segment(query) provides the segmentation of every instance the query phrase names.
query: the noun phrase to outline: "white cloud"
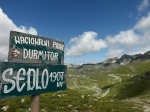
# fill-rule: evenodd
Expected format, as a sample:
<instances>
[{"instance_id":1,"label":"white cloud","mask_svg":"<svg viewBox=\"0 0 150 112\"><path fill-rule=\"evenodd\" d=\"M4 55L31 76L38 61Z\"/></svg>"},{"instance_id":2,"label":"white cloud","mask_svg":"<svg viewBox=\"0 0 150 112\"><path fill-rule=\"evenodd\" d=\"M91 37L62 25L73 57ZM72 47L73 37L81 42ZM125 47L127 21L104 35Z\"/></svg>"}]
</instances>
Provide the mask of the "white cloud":
<instances>
[{"instance_id":1,"label":"white cloud","mask_svg":"<svg viewBox=\"0 0 150 112\"><path fill-rule=\"evenodd\" d=\"M4 61L7 60L8 56L8 49L9 39L10 31L13 30L21 32L28 33L32 34L37 35L37 33L36 29L32 27L28 28L27 28L24 26L17 27L13 22L7 15L7 13L6 15L0 7L0 54L1 52L0 57L0 61Z\"/></svg>"},{"instance_id":2,"label":"white cloud","mask_svg":"<svg viewBox=\"0 0 150 112\"><path fill-rule=\"evenodd\" d=\"M144 11L148 6L149 8L150 2L149 4L149 0L142 0L141 4L138 6L138 11L140 12Z\"/></svg>"},{"instance_id":3,"label":"white cloud","mask_svg":"<svg viewBox=\"0 0 150 112\"><path fill-rule=\"evenodd\" d=\"M126 47L127 48L132 46L138 42L139 38L137 34L135 34L135 33L131 28L130 30L124 31L122 31L118 34L114 36L108 36L106 39L108 43L108 45L109 43L111 47L112 45L112 47L117 45L121 45Z\"/></svg>"},{"instance_id":4,"label":"white cloud","mask_svg":"<svg viewBox=\"0 0 150 112\"><path fill-rule=\"evenodd\" d=\"M150 50L150 46L148 47L142 47L134 51L132 51L128 53L129 55L140 54L144 54L146 52Z\"/></svg>"},{"instance_id":5,"label":"white cloud","mask_svg":"<svg viewBox=\"0 0 150 112\"><path fill-rule=\"evenodd\" d=\"M150 14L149 12L148 16L142 17L137 23L134 28L136 30L141 31L139 32L143 33L143 35L148 37L148 35L150 39Z\"/></svg>"},{"instance_id":6,"label":"white cloud","mask_svg":"<svg viewBox=\"0 0 150 112\"><path fill-rule=\"evenodd\" d=\"M124 54L130 54L143 53L149 50L150 50L150 12L148 15L143 17L137 21L137 22L133 27L133 28L127 30L121 31L118 34L111 36L110 35L105 38L107 39L97 39L98 34L95 32L86 32L79 36L71 39L70 42L71 47L68 49L66 55L74 56L78 56L91 52L97 52L101 50L102 49L107 47L108 51L106 55L107 55L107 58L113 58L117 56L118 57L122 56Z\"/></svg>"},{"instance_id":7,"label":"white cloud","mask_svg":"<svg viewBox=\"0 0 150 112\"><path fill-rule=\"evenodd\" d=\"M109 50L107 54L108 58L112 58L118 56L118 57L124 54L124 53L129 54L139 53L143 53L149 50L150 46L150 13L146 16L141 18L135 25L132 29L124 31L121 31L120 33L113 36L107 36L106 40L108 47Z\"/></svg>"},{"instance_id":8,"label":"white cloud","mask_svg":"<svg viewBox=\"0 0 150 112\"><path fill-rule=\"evenodd\" d=\"M120 57L123 53L124 52L123 49L119 49L118 47L118 49L110 48L107 54L108 59L109 58Z\"/></svg>"},{"instance_id":9,"label":"white cloud","mask_svg":"<svg viewBox=\"0 0 150 112\"><path fill-rule=\"evenodd\" d=\"M118 34L114 36L108 36L106 39L106 40L109 50L107 54L107 57L110 58L117 57L115 56L119 57L123 54L127 52L128 51L132 50L133 47L137 45L139 41L139 36L133 31L135 30L129 29L131 30L122 31Z\"/></svg>"},{"instance_id":10,"label":"white cloud","mask_svg":"<svg viewBox=\"0 0 150 112\"><path fill-rule=\"evenodd\" d=\"M85 32L81 35L77 37L72 38L69 43L71 46L70 48L66 50L66 55L69 56L79 56L83 55L87 53L100 51L102 48L106 48L107 46L105 42L101 39L99 39L97 38L98 34L96 32L88 31L90 32Z\"/></svg>"}]
</instances>

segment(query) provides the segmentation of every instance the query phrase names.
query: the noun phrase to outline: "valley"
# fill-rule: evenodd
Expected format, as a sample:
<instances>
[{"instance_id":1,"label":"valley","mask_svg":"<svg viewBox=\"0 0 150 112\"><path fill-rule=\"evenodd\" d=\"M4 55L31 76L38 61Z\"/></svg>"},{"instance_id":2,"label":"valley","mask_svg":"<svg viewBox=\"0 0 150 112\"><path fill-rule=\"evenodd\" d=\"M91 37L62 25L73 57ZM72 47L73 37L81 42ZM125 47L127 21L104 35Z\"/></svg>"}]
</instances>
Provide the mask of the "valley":
<instances>
[{"instance_id":1,"label":"valley","mask_svg":"<svg viewBox=\"0 0 150 112\"><path fill-rule=\"evenodd\" d=\"M40 111L43 112L150 112L150 58L145 58L134 60L130 59L130 62L125 56L119 64L118 61L111 60L96 64L86 64L79 66L72 65L68 67L67 74L67 90L63 91L42 94L40 100L41 100L40 105ZM9 98L11 99L0 100L0 112L30 112L30 96L23 96L25 97Z\"/></svg>"}]
</instances>

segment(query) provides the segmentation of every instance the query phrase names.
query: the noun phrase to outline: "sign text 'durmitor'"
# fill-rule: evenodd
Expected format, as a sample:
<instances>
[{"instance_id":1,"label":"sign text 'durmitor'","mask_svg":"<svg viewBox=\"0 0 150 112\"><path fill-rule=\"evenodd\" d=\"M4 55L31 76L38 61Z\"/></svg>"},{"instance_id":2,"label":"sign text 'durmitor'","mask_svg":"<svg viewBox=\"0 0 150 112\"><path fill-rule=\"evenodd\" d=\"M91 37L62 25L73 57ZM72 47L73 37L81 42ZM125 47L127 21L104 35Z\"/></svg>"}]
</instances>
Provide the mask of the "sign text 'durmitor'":
<instances>
[{"instance_id":1,"label":"sign text 'durmitor'","mask_svg":"<svg viewBox=\"0 0 150 112\"><path fill-rule=\"evenodd\" d=\"M11 62L18 62L22 61L23 62L42 63L44 62L54 64L60 64L64 62L64 44L63 42L51 39L37 36L28 34L21 33L19 32L11 31L10 36L10 44L9 49L10 47L8 60Z\"/></svg>"}]
</instances>

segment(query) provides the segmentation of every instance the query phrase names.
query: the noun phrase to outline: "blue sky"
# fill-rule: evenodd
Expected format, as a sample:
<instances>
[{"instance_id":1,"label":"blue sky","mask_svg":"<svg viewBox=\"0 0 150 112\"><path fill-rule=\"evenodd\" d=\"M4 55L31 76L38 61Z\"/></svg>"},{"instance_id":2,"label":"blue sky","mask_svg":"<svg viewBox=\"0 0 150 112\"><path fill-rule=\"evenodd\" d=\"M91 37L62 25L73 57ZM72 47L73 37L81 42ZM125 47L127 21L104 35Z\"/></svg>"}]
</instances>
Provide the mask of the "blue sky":
<instances>
[{"instance_id":1,"label":"blue sky","mask_svg":"<svg viewBox=\"0 0 150 112\"><path fill-rule=\"evenodd\" d=\"M0 51L4 53L0 56L0 60L5 60L7 57L8 46L9 32L11 30L17 30L22 32L29 33L55 39L60 40L65 42L65 63L91 63L104 61L106 59L115 57L119 57L124 54L128 54L141 53L150 50L150 32L149 34L150 26L150 0L43 0L14 0L0 0Z\"/></svg>"}]
</instances>

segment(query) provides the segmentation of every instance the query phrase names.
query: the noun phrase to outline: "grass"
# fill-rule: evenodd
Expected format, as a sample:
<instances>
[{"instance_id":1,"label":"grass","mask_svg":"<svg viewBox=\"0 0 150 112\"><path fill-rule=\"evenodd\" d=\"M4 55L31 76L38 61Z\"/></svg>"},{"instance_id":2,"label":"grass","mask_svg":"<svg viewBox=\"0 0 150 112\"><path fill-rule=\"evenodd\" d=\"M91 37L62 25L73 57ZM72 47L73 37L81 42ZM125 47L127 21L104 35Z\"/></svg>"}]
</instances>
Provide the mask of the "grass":
<instances>
[{"instance_id":1,"label":"grass","mask_svg":"<svg viewBox=\"0 0 150 112\"><path fill-rule=\"evenodd\" d=\"M141 112L139 109L135 108L131 108L133 104L129 103L121 102L118 100L102 99L99 97L94 97L90 95L84 94L78 92L73 90L67 89L66 91L62 91L53 93L42 94L40 100L41 98L40 107L40 111L47 112L76 112L74 111L83 112L112 112L110 111L119 112ZM7 112L27 112L29 111L30 103L30 97L28 96L24 96L26 97L21 97L13 98L5 100L1 100L0 103L1 112L4 111L1 109L5 106L8 106ZM21 102L22 99L25 99L24 102Z\"/></svg>"},{"instance_id":2,"label":"grass","mask_svg":"<svg viewBox=\"0 0 150 112\"><path fill-rule=\"evenodd\" d=\"M117 68L113 69L102 69L95 67L93 67L86 69L86 67L83 68L79 70L77 70L73 72L73 69L71 72L73 76L68 78L70 79L68 80L82 80L74 77L85 75L88 79L82 79L83 82L88 82L89 79L91 80L91 84L87 84L90 85L92 85L96 83L98 85L97 87L103 91L98 94L100 96L106 92L109 87L110 91L105 95L106 96L102 99L107 98L115 100L118 99L120 102L125 101L132 103L134 108L134 105L136 105L140 106L141 109L143 109L143 106L146 105L150 106L149 103L144 103L146 102L150 102L150 79L150 61L148 60L146 60L142 62L133 62L129 64L121 66ZM82 87L82 83L78 83L77 85L79 85L78 88ZM90 89L95 93L98 91ZM138 99L138 102L134 102L136 101L133 99ZM86 88L84 88L85 93L87 92ZM144 102L142 106L140 103L139 102L143 102ZM120 81L119 82L119 77L122 80ZM75 85L72 84L72 85L70 84L71 87ZM82 91L79 89L78 89L78 91Z\"/></svg>"},{"instance_id":3,"label":"grass","mask_svg":"<svg viewBox=\"0 0 150 112\"><path fill-rule=\"evenodd\" d=\"M105 68L100 65L89 65L85 66L81 69L68 69L67 74L67 82L68 88L66 91L62 91L50 93L42 94L40 96L40 112L141 112L144 110L143 106L149 106L150 100L150 82L148 78L150 71L150 64L149 60L146 60L142 62L133 62L129 64L121 66L117 66L117 68L111 67L113 68ZM0 112L4 112L4 107L7 108L6 112L29 112L30 104L30 96L20 96L22 97L11 98L3 100L0 100Z\"/></svg>"}]
</instances>

